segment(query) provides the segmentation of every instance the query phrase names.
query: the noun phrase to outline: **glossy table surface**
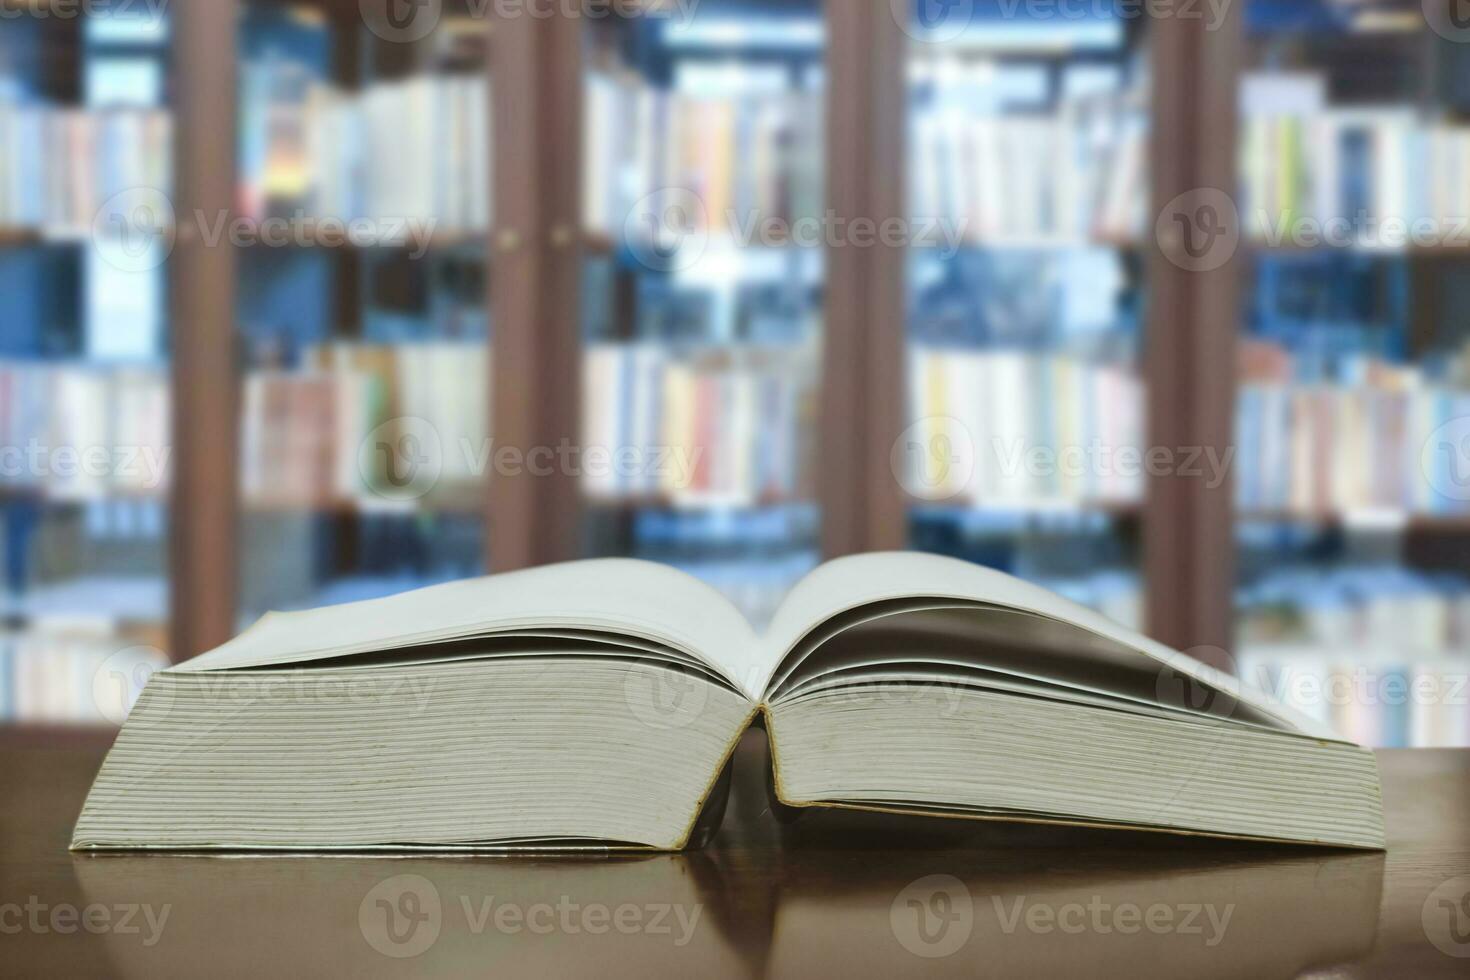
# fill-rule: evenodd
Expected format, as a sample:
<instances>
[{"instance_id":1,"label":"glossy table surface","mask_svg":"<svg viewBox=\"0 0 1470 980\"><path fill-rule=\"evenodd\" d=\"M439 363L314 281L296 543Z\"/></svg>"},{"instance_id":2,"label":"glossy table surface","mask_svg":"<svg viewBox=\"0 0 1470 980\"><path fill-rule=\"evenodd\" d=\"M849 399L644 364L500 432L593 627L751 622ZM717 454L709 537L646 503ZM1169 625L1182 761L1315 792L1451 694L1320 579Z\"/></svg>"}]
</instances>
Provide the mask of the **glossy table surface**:
<instances>
[{"instance_id":1,"label":"glossy table surface","mask_svg":"<svg viewBox=\"0 0 1470 980\"><path fill-rule=\"evenodd\" d=\"M729 811L714 842L698 853L633 857L214 857L163 855L74 855L65 850L71 826L104 751L100 745L0 742L0 974L23 976L470 975L570 977L921 976L1470 977L1470 751L1381 752L1389 847L1386 855L1092 830L814 811L788 827L773 820L763 791L765 744L753 731L739 749Z\"/></svg>"}]
</instances>

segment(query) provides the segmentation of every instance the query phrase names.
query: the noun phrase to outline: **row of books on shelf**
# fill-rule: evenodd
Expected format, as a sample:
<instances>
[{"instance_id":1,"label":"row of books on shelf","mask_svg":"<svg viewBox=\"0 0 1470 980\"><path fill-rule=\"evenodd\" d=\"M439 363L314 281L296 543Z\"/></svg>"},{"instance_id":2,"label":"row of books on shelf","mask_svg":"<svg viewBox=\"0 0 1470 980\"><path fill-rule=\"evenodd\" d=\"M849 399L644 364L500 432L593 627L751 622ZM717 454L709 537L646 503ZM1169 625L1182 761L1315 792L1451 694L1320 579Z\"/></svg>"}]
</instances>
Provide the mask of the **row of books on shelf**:
<instances>
[{"instance_id":1,"label":"row of books on shelf","mask_svg":"<svg viewBox=\"0 0 1470 980\"><path fill-rule=\"evenodd\" d=\"M1131 109L1062 104L1047 114L981 115L947 102L921 108L911 121L910 213L918 218L949 219L966 242L1038 244L1136 240L1142 234L1147 204L1147 129L1144 115Z\"/></svg>"},{"instance_id":2,"label":"row of books on shelf","mask_svg":"<svg viewBox=\"0 0 1470 980\"><path fill-rule=\"evenodd\" d=\"M1350 740L1372 747L1393 748L1470 747L1470 700L1465 696L1470 675L1470 656L1422 659L1416 660L1386 652L1269 647L1242 650L1235 663L1242 677L1257 687L1265 689L1282 702L1328 724Z\"/></svg>"},{"instance_id":3,"label":"row of books on shelf","mask_svg":"<svg viewBox=\"0 0 1470 980\"><path fill-rule=\"evenodd\" d=\"M823 209L822 96L814 90L747 91L721 98L657 88L634 73L597 70L588 73L585 88L583 206L586 229L616 238L660 231L729 233L732 211L740 227L751 218L793 220L821 215ZM658 196L671 188L689 192L697 198L697 207L683 197ZM636 225L650 218L658 229Z\"/></svg>"},{"instance_id":4,"label":"row of books on shelf","mask_svg":"<svg viewBox=\"0 0 1470 980\"><path fill-rule=\"evenodd\" d=\"M1470 513L1470 494L1462 493L1469 475L1461 470L1469 464L1454 428L1456 420L1470 418L1470 387L1430 380L1419 366L1394 364L1362 355L1345 358L1334 380L1298 381L1293 378L1290 354L1258 341L1251 345L1237 399L1237 502L1242 511L1315 515L1367 512L1438 515Z\"/></svg>"},{"instance_id":5,"label":"row of books on shelf","mask_svg":"<svg viewBox=\"0 0 1470 980\"><path fill-rule=\"evenodd\" d=\"M1393 564L1372 562L1327 568L1316 565L1290 565L1272 570L1237 592L1237 633L1240 649L1235 667L1241 677L1287 703L1334 726L1344 735L1369 746L1470 746L1470 580L1459 574L1420 571Z\"/></svg>"},{"instance_id":6,"label":"row of books on shelf","mask_svg":"<svg viewBox=\"0 0 1470 980\"><path fill-rule=\"evenodd\" d=\"M136 637L78 632L27 631L0 632L0 722L39 725L78 725L101 726L120 724L152 673L169 665L165 653Z\"/></svg>"},{"instance_id":7,"label":"row of books on shelf","mask_svg":"<svg viewBox=\"0 0 1470 980\"><path fill-rule=\"evenodd\" d=\"M482 344L438 341L389 346L332 342L307 351L302 370L252 371L243 382L241 435L241 488L247 505L298 508L383 505L478 481L489 450L489 350Z\"/></svg>"},{"instance_id":8,"label":"row of books on shelf","mask_svg":"<svg viewBox=\"0 0 1470 980\"><path fill-rule=\"evenodd\" d=\"M1327 568L1312 565L1280 567L1238 591L1239 637L1244 645L1286 644L1341 649L1395 648L1444 655L1449 651L1470 651L1470 581L1456 574L1423 572L1385 563Z\"/></svg>"},{"instance_id":9,"label":"row of books on shelf","mask_svg":"<svg viewBox=\"0 0 1470 980\"><path fill-rule=\"evenodd\" d=\"M1038 576L1039 584L1079 604L1089 607L1130 628L1141 630L1144 625L1143 597L1137 574L1126 570L1105 568L1086 574L1067 576Z\"/></svg>"},{"instance_id":10,"label":"row of books on shelf","mask_svg":"<svg viewBox=\"0 0 1470 980\"><path fill-rule=\"evenodd\" d=\"M40 230L60 238L91 234L98 213L114 195L140 187L165 190L171 183L171 117L165 112L154 110L61 108L49 105L0 101L0 226Z\"/></svg>"},{"instance_id":11,"label":"row of books on shelf","mask_svg":"<svg viewBox=\"0 0 1470 980\"><path fill-rule=\"evenodd\" d=\"M778 348L700 349L689 353L655 344L595 344L585 351L582 431L585 450L608 454L611 463L584 470L581 483L589 497L606 499L652 497L679 504L739 506L806 498L812 494L812 445L803 437L815 424L818 367L813 347Z\"/></svg>"},{"instance_id":12,"label":"row of books on shelf","mask_svg":"<svg viewBox=\"0 0 1470 980\"><path fill-rule=\"evenodd\" d=\"M1438 219L1448 221L1470 218L1470 126L1427 121L1416 109L1391 107L1340 107L1327 104L1327 77L1317 73L1278 73L1248 77L1244 84L1240 147L1244 221L1248 236L1273 242L1298 219L1403 220ZM1402 233L1364 225L1333 233L1335 237L1347 237L1349 244L1394 247L1404 244ZM1449 223L1443 233L1465 239L1466 229Z\"/></svg>"},{"instance_id":13,"label":"row of books on shelf","mask_svg":"<svg viewBox=\"0 0 1470 980\"><path fill-rule=\"evenodd\" d=\"M631 514L631 521L614 520L612 525L627 529L626 544L613 551L681 568L725 594L757 628L766 625L789 590L820 562L820 507L812 501L796 501L756 507L722 508L639 508Z\"/></svg>"},{"instance_id":14,"label":"row of books on shelf","mask_svg":"<svg viewBox=\"0 0 1470 980\"><path fill-rule=\"evenodd\" d=\"M76 500L96 499L114 494L161 494L167 489L170 458L170 396L167 376L160 370L146 368L61 365L42 362L9 361L0 363L0 487L38 493L50 498Z\"/></svg>"},{"instance_id":15,"label":"row of books on shelf","mask_svg":"<svg viewBox=\"0 0 1470 980\"><path fill-rule=\"evenodd\" d=\"M733 603L751 623L759 629L769 624L781 602L800 579L819 564L819 555L815 549L797 550L778 558L763 557L752 559L715 559L667 562L712 586Z\"/></svg>"},{"instance_id":16,"label":"row of books on shelf","mask_svg":"<svg viewBox=\"0 0 1470 980\"><path fill-rule=\"evenodd\" d=\"M308 76L305 68L290 61L270 58L247 64L242 73L240 191L241 213L258 219L301 212L318 218L434 221L436 232L483 232L491 221L491 91L486 77L458 75L426 75L374 83L359 91L345 90Z\"/></svg>"},{"instance_id":17,"label":"row of books on shelf","mask_svg":"<svg viewBox=\"0 0 1470 980\"><path fill-rule=\"evenodd\" d=\"M1024 350L915 347L909 355L908 410L913 423L894 452L895 471L911 494L927 500L962 501L978 506L1027 510L1054 506L1121 505L1139 502L1150 462L1145 450L1143 383L1129 367L1112 363L1095 363L1081 357Z\"/></svg>"},{"instance_id":18,"label":"row of books on shelf","mask_svg":"<svg viewBox=\"0 0 1470 980\"><path fill-rule=\"evenodd\" d=\"M38 581L6 583L12 587L0 596L0 618L43 626L52 633L110 634L118 629L158 631L168 616L168 585L161 570L167 561L163 549L166 528L162 502L115 501L88 505L83 519L44 521L29 544L37 559L27 571L48 572L53 576ZM109 574L93 566L125 567L127 574Z\"/></svg>"}]
</instances>

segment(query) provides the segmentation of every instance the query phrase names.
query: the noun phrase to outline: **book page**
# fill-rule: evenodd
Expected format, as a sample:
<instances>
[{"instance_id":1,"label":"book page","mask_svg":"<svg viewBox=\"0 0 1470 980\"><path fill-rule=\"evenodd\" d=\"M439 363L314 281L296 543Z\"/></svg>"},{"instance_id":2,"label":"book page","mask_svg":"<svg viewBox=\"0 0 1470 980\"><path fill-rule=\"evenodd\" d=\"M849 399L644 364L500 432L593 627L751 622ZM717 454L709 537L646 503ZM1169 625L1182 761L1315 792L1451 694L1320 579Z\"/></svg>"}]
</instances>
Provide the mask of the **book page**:
<instances>
[{"instance_id":1,"label":"book page","mask_svg":"<svg viewBox=\"0 0 1470 980\"><path fill-rule=\"evenodd\" d=\"M1165 666L1215 689L1298 732L1320 738L1342 741L1329 727L1269 698L1265 693L1241 684L1237 679L1125 627L1098 612L1065 599L1041 587L994 570L952 558L908 552L891 552L846 557L823 564L798 583L777 611L764 640L759 690L768 695L773 678L783 671L783 661L798 647L805 648L807 634L843 613L866 606L898 600L954 600L995 606L1043 617L1082 629L1137 653L1142 667L1156 672ZM903 656L890 656L889 662L903 664Z\"/></svg>"},{"instance_id":2,"label":"book page","mask_svg":"<svg viewBox=\"0 0 1470 980\"><path fill-rule=\"evenodd\" d=\"M182 671L220 670L289 665L522 630L569 629L597 631L662 643L702 661L754 701L758 638L738 610L719 592L689 575L664 565L632 559L602 559L574 562L447 583L383 598L288 613L270 613L225 645L171 669Z\"/></svg>"}]
</instances>

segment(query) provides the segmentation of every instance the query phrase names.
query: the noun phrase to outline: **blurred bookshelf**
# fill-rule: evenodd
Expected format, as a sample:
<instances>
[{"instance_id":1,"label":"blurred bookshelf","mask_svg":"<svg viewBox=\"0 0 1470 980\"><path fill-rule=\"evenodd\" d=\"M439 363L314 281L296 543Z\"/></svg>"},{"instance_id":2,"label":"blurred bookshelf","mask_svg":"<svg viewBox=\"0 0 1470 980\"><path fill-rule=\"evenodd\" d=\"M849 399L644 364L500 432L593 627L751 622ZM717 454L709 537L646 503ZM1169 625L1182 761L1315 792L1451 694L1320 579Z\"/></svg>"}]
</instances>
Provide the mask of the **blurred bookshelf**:
<instances>
[{"instance_id":1,"label":"blurred bookshelf","mask_svg":"<svg viewBox=\"0 0 1470 980\"><path fill-rule=\"evenodd\" d=\"M581 445L611 455L611 466L588 462L579 479L584 509L583 547L588 555L624 555L666 562L694 574L728 596L752 621L763 625L791 585L820 561L820 513L814 480L825 276L822 251L790 240L789 230L820 217L824 199L825 22L820 2L701 4L689 19L631 18L588 23L581 38L582 88L581 196L583 217ZM744 224L751 216L771 224L752 236Z\"/></svg>"},{"instance_id":2,"label":"blurred bookshelf","mask_svg":"<svg viewBox=\"0 0 1470 980\"><path fill-rule=\"evenodd\" d=\"M0 42L0 287L7 299L0 341L0 546L4 555L4 586L0 598L0 724L105 733L151 670L168 663L169 639L168 567L170 442L170 350L160 244L129 237L110 223L121 195L141 184L167 191L169 186L171 123L168 108L168 20L141 10L81 20L9 15Z\"/></svg>"},{"instance_id":3,"label":"blurred bookshelf","mask_svg":"<svg viewBox=\"0 0 1470 980\"><path fill-rule=\"evenodd\" d=\"M1389 746L1470 745L1470 715L1462 692L1470 672L1470 635L1465 618L1470 592L1470 501L1460 499L1457 448L1441 441L1440 433L1470 409L1470 339L1457 312L1470 263L1465 155L1470 148L1463 80L1470 62L1420 15L1383 4L1293 6L1257 0L1246 5L1240 97L1239 184L1246 249L1236 420L1237 663L1242 674L1366 744ZM1333 237L1302 236L1319 228Z\"/></svg>"},{"instance_id":4,"label":"blurred bookshelf","mask_svg":"<svg viewBox=\"0 0 1470 980\"><path fill-rule=\"evenodd\" d=\"M1141 249L1148 206L1149 51L1147 25L1100 5L1084 16L1007 15L1001 6L979 4L963 30L930 30L915 12L907 27L907 214L918 228L935 221L947 229L942 241L914 246L907 255L907 472L910 546L977 561L1044 584L1134 627L1144 623L1138 519L1145 489L1141 471L1112 463L1119 451L1147 445L1146 395L1141 368L1147 283ZM1039 464L1027 463L1037 449L1055 454Z\"/></svg>"},{"instance_id":5,"label":"blurred bookshelf","mask_svg":"<svg viewBox=\"0 0 1470 980\"><path fill-rule=\"evenodd\" d=\"M1466 212L1468 57L1402 4L1257 1L1230 7L1222 23L1129 15L1130 4L1092 3L1082 16L1046 16L1044 7L978 2L957 31L887 2L720 0L597 7L598 15L510 16L447 0L432 32L405 43L344 0L225 0L171 6L168 21L142 30L50 17L9 18L0 41L0 281L10 306L0 344L2 445L129 445L169 460L157 475L0 472L5 567L0 718L53 732L166 663L221 643L264 612L363 598L457 577L588 556L634 555L688 569L763 623L794 581L825 557L905 546L953 555L1029 578L1247 676L1296 702L1372 745L1470 742L1470 711L1446 691L1470 656L1470 515L1454 456L1421 458L1441 424L1470 413L1464 333L1455 314L1470 283L1470 243L1372 238L1313 245L1279 229L1358 212L1453 218ZM1187 271L1154 221L1177 194L1198 187L1231 187L1245 224L1240 249L1219 270ZM137 187L167 192L175 215L231 215L259 228L284 220L291 240L209 242L179 219L166 263L103 261L135 227ZM1235 453L1220 481L1146 473L1117 459L1153 446ZM903 221L904 242L807 241L795 229L857 218ZM1427 691L1431 705L1372 702L1387 687ZM1321 687L1376 693L1324 699Z\"/></svg>"},{"instance_id":6,"label":"blurred bookshelf","mask_svg":"<svg viewBox=\"0 0 1470 980\"><path fill-rule=\"evenodd\" d=\"M237 319L244 370L240 395L239 452L240 513L237 625L243 629L265 612L359 600L480 573L484 569L482 492L473 467L489 437L489 317L486 310L487 232L490 222L488 24L450 11L428 36L412 44L389 43L335 6L247 4L239 30L237 208L259 223L294 218L308 230L290 247L239 248ZM378 450L406 441L429 452L437 442L442 463L432 485L397 487L389 456Z\"/></svg>"}]
</instances>

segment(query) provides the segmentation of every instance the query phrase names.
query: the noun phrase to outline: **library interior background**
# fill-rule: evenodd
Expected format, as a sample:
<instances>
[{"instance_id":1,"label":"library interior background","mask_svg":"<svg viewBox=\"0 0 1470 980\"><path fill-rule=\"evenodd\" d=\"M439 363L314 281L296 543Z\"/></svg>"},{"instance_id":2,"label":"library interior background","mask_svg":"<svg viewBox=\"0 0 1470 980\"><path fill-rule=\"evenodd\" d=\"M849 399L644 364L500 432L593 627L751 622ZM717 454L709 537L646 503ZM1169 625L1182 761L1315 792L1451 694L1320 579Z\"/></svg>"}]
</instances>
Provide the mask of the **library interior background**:
<instances>
[{"instance_id":1,"label":"library interior background","mask_svg":"<svg viewBox=\"0 0 1470 980\"><path fill-rule=\"evenodd\" d=\"M1187 5L1106 0L525 0L353 0L0 0L0 729L48 739L114 732L145 677L274 611L351 601L550 560L621 555L672 564L706 581L761 625L799 578L835 553L883 545L945 554L1035 581L1128 625L1189 648L1372 747L1470 746L1470 26L1417 0L1225 0Z\"/></svg>"}]
</instances>

